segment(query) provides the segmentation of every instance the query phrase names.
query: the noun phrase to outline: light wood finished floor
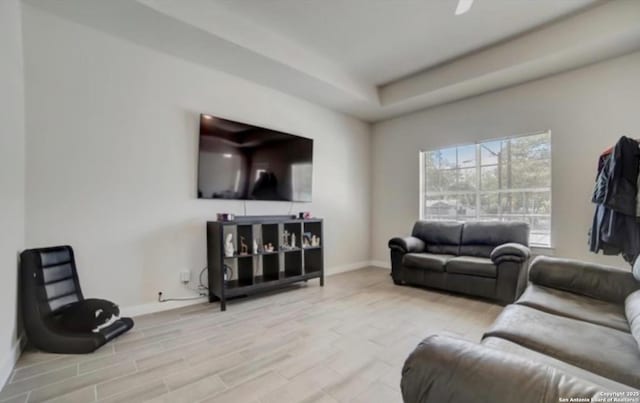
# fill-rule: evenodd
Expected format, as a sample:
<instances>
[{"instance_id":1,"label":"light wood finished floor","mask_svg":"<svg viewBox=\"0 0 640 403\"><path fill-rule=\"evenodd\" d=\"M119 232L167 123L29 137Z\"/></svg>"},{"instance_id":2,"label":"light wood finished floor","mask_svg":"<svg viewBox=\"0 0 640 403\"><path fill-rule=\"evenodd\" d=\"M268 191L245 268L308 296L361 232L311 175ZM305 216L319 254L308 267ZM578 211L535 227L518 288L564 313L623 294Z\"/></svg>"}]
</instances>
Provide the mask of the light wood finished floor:
<instances>
[{"instance_id":1,"label":"light wood finished floor","mask_svg":"<svg viewBox=\"0 0 640 403\"><path fill-rule=\"evenodd\" d=\"M477 340L503 308L483 301L427 290L393 285L387 270L368 268L328 277L324 289L315 281L276 293L231 301L226 312L220 312L217 304L200 304L176 310L136 318L136 326L132 331L90 355L60 355L26 351L20 359L10 381L0 393L0 401L15 403L51 401L56 402L197 402L262 403L313 402L331 403L340 402L400 402L400 372L405 358L421 339L432 333L447 333Z\"/></svg>"}]
</instances>

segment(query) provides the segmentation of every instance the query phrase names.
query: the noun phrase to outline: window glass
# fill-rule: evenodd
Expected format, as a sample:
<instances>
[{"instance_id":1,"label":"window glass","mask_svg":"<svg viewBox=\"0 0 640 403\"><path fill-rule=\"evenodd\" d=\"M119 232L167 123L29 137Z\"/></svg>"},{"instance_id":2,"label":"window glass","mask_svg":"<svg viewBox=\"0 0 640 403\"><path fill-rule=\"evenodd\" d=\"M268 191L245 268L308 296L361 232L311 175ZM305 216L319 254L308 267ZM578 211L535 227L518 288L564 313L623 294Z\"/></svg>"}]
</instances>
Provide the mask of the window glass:
<instances>
[{"instance_id":1,"label":"window glass","mask_svg":"<svg viewBox=\"0 0 640 403\"><path fill-rule=\"evenodd\" d=\"M551 140L549 131L532 135L509 138L422 152L422 176L424 192L421 196L421 219L459 220L483 220L524 221L530 224L532 245L551 246Z\"/></svg>"}]
</instances>

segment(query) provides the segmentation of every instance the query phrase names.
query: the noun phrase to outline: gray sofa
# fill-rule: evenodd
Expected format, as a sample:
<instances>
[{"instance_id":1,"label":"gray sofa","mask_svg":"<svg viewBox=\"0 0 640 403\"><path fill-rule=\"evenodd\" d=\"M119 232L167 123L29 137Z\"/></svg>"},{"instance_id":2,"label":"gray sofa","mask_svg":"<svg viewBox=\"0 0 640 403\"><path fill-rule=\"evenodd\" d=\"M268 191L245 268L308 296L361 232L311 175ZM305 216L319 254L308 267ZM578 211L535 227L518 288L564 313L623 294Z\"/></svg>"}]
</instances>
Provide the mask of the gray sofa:
<instances>
[{"instance_id":1,"label":"gray sofa","mask_svg":"<svg viewBox=\"0 0 640 403\"><path fill-rule=\"evenodd\" d=\"M396 284L406 284L430 287L493 299L505 304L513 302L522 292L526 284L526 267L530 254L528 246L529 228L526 223L516 222L467 222L417 221L414 226L411 236L392 238L389 242L393 279Z\"/></svg>"},{"instance_id":2,"label":"gray sofa","mask_svg":"<svg viewBox=\"0 0 640 403\"><path fill-rule=\"evenodd\" d=\"M602 393L623 392L627 394L622 397L640 400L640 268L631 272L611 267L564 259L536 257L529 268L529 286L515 304L507 306L484 336L480 344L446 336L431 336L424 340L407 359L403 368L401 386L405 402L441 402L507 403L516 402L557 403L562 398L586 398L603 397Z\"/></svg>"}]
</instances>

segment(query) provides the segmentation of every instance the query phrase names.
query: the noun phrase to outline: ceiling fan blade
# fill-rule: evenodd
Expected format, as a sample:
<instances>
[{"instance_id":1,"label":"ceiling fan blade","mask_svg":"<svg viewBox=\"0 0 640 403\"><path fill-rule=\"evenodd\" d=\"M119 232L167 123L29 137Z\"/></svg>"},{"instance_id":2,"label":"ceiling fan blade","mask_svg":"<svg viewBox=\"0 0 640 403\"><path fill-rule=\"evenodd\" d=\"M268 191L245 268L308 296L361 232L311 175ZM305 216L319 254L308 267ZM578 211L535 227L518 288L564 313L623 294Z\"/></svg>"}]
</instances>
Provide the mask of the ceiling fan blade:
<instances>
[{"instance_id":1,"label":"ceiling fan blade","mask_svg":"<svg viewBox=\"0 0 640 403\"><path fill-rule=\"evenodd\" d=\"M455 11L455 15L460 15L465 13L469 11L472 5L474 0L459 0Z\"/></svg>"}]
</instances>

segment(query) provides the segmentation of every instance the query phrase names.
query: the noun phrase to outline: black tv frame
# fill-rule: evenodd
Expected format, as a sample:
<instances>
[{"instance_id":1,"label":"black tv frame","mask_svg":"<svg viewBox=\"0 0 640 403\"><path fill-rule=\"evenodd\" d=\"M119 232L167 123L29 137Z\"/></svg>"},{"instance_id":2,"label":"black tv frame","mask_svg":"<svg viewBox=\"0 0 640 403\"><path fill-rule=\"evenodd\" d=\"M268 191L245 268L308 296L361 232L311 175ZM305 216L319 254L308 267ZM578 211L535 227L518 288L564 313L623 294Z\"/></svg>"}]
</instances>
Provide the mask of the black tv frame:
<instances>
[{"instance_id":1,"label":"black tv frame","mask_svg":"<svg viewBox=\"0 0 640 403\"><path fill-rule=\"evenodd\" d=\"M198 200L227 201L275 202L294 203L311 203L313 196L313 178L312 176L311 195L311 200L281 200L238 198L224 198L202 197L199 195L200 165L200 146L201 128L202 122L205 116L216 118L261 129L283 134L288 136L311 141L311 163L313 168L314 155L313 151L314 139L289 132L286 132L245 121L234 120L225 116L204 113L200 113L198 124L198 149L196 161L196 190L195 195Z\"/></svg>"}]
</instances>

